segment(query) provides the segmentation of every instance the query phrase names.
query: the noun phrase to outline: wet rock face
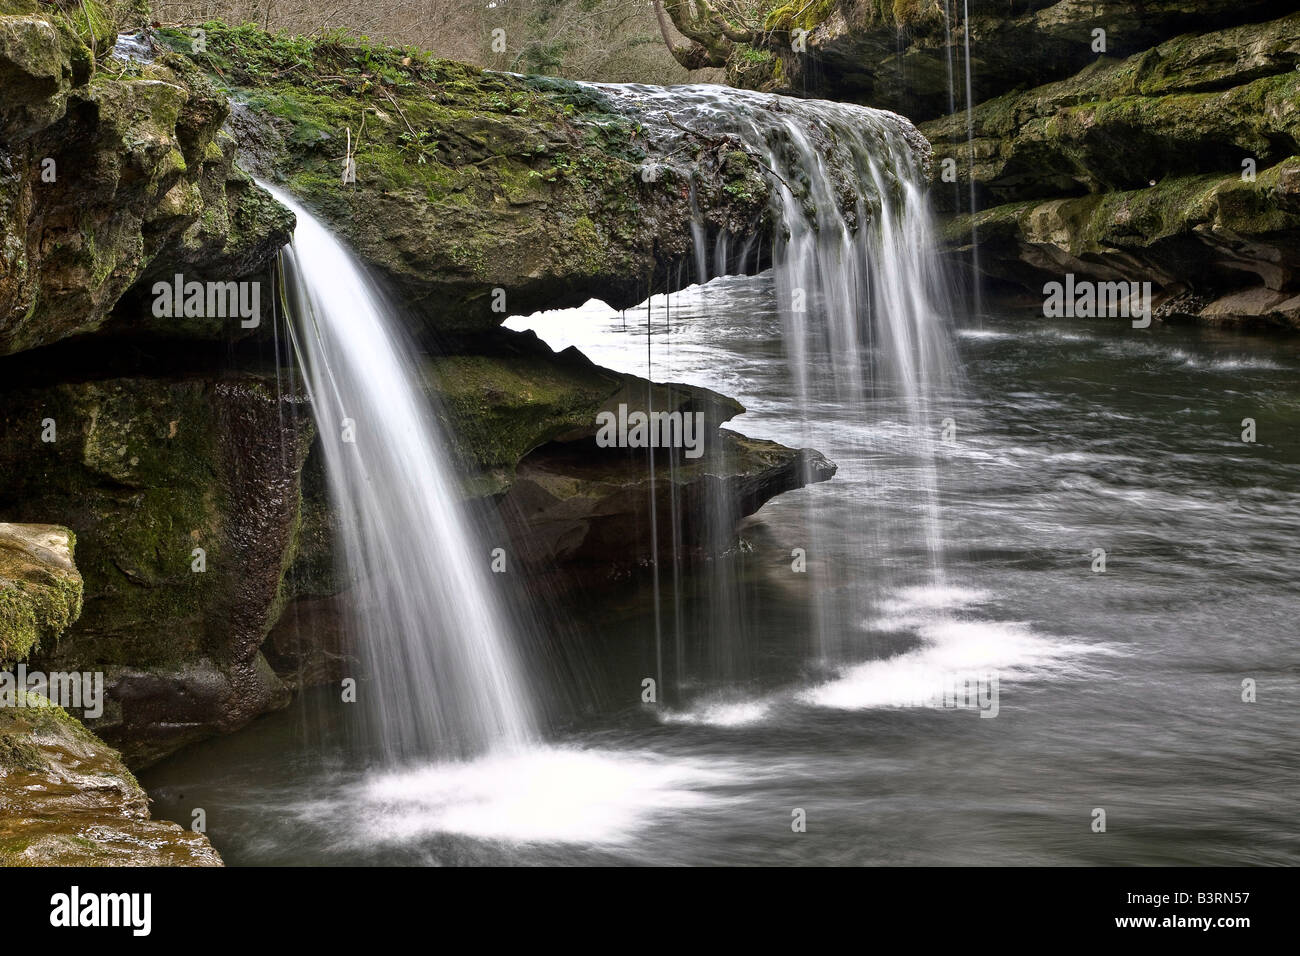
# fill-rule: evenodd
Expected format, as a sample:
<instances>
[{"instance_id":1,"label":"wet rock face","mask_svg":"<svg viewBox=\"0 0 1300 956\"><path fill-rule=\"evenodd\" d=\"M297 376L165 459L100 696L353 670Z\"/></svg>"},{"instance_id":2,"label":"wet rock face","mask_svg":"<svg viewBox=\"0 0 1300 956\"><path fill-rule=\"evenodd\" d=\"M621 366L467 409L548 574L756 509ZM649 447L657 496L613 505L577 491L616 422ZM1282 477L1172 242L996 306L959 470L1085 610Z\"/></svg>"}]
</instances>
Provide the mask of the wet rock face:
<instances>
[{"instance_id":1,"label":"wet rock face","mask_svg":"<svg viewBox=\"0 0 1300 956\"><path fill-rule=\"evenodd\" d=\"M233 141L218 133L227 113L225 100L188 61L171 55L146 65L109 60L103 37L81 39L71 14L26 0L4 0L0 7L0 80L5 91L0 116L0 354L7 354L100 328L124 293L163 257L177 272L201 262L224 280L235 279L261 269L289 236L293 218L232 167ZM209 326L191 331L217 336L226 330Z\"/></svg>"},{"instance_id":2,"label":"wet rock face","mask_svg":"<svg viewBox=\"0 0 1300 956\"><path fill-rule=\"evenodd\" d=\"M73 562L75 536L67 528L53 525L0 523L0 666L20 661L44 644L48 646L80 615L83 597L83 581Z\"/></svg>"},{"instance_id":3,"label":"wet rock face","mask_svg":"<svg viewBox=\"0 0 1300 956\"><path fill-rule=\"evenodd\" d=\"M150 820L147 796L115 752L64 711L33 695L26 695L22 707L0 708L0 866L221 866L223 861L204 835L183 830L178 824Z\"/></svg>"},{"instance_id":4,"label":"wet rock face","mask_svg":"<svg viewBox=\"0 0 1300 956\"><path fill-rule=\"evenodd\" d=\"M288 701L288 693L260 657L260 645L283 605L282 578L292 558L298 519L300 469L311 435L310 421L296 396L275 394L275 382L248 377L216 381L136 378L56 384L5 391L0 416L0 513L21 518L39 515L76 528L80 567L86 583L85 610L76 627L57 642L44 642L36 662L47 669L104 670L109 691L105 715L93 725L139 765L212 733L231 730ZM55 441L41 441L41 421L56 422Z\"/></svg>"}]
</instances>

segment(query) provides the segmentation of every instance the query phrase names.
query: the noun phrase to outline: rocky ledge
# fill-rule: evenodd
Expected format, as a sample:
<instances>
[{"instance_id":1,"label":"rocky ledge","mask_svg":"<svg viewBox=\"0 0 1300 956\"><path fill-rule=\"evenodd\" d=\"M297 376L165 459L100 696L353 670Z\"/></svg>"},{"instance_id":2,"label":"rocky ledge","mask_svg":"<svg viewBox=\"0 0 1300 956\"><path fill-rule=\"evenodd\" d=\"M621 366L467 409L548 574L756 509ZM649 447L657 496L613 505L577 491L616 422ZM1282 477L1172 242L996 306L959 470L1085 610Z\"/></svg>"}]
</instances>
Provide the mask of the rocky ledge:
<instances>
[{"instance_id":1,"label":"rocky ledge","mask_svg":"<svg viewBox=\"0 0 1300 956\"><path fill-rule=\"evenodd\" d=\"M118 754L66 712L33 694L25 694L19 707L0 708L0 866L221 866L223 861L204 835L182 829L179 824L150 820L147 797Z\"/></svg>"},{"instance_id":2,"label":"rocky ledge","mask_svg":"<svg viewBox=\"0 0 1300 956\"><path fill-rule=\"evenodd\" d=\"M59 675L57 686L50 671L28 670L23 658L39 644L53 646L81 611L82 582L73 562L74 539L69 529L50 525L0 524L0 607L4 608L4 630L0 635L4 669L0 671L0 866L221 865L221 859L203 835L186 831L176 824L150 820L146 795L118 755L71 714L32 689L35 678L46 692L69 691L71 675ZM91 675L78 675L73 701L95 710L102 685Z\"/></svg>"},{"instance_id":3,"label":"rocky ledge","mask_svg":"<svg viewBox=\"0 0 1300 956\"><path fill-rule=\"evenodd\" d=\"M953 257L963 260L976 254L996 290L1041 299L1042 285L1072 272L1079 280L1152 282L1157 313L1166 318L1224 324L1300 329L1300 49L1300 13L1273 21L1174 38L1123 60L1100 59L1072 78L1024 92L1013 92L978 105L969 125L962 114L923 124L936 149L936 170L951 158L957 181L934 183L935 202L950 215L943 234ZM972 187L978 212L968 212Z\"/></svg>"}]
</instances>

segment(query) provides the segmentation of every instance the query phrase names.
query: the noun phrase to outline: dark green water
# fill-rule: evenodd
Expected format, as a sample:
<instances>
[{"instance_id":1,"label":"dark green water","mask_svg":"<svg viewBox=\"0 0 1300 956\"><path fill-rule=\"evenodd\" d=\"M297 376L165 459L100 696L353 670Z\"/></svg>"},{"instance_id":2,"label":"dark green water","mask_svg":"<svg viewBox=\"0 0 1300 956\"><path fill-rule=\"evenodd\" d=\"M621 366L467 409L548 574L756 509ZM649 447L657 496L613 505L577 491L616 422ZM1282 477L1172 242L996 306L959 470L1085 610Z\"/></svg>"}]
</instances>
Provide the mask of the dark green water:
<instances>
[{"instance_id":1,"label":"dark green water","mask_svg":"<svg viewBox=\"0 0 1300 956\"><path fill-rule=\"evenodd\" d=\"M1121 323L985 317L955 334L966 386L941 404L956 429L951 442L908 443L889 400L844 408L815 390L807 408L797 406L768 282L733 278L674 298L671 328L658 311L650 348L653 378L707 385L741 400L750 411L732 424L745 434L818 447L841 466L833 481L776 498L742 526L743 548L701 570L662 569L658 632L648 578L619 589L569 595L570 645L585 649L573 667L535 667L535 693L552 703L549 745L515 754L388 775L365 772L359 760L320 743L346 714L330 690L231 737L203 743L143 775L158 817L186 822L202 806L213 842L231 864L462 863L1081 864L1294 864L1300 861L1296 798L1300 790L1300 633L1300 342L1177 327L1134 330ZM591 309L528 322L554 346L576 344L599 364L646 374L645 314ZM913 706L955 675L997 679L997 710ZM664 659L663 704L642 705L641 682ZM791 570L791 549L806 549L808 573ZM1240 440L1244 418L1256 420L1257 442ZM1106 810L1106 832L1092 832L1095 808ZM806 813L806 832L791 832L794 811ZM1256 701L1243 702L1243 680L1255 681ZM1105 573L1094 572L1096 548L1106 551Z\"/></svg>"}]
</instances>

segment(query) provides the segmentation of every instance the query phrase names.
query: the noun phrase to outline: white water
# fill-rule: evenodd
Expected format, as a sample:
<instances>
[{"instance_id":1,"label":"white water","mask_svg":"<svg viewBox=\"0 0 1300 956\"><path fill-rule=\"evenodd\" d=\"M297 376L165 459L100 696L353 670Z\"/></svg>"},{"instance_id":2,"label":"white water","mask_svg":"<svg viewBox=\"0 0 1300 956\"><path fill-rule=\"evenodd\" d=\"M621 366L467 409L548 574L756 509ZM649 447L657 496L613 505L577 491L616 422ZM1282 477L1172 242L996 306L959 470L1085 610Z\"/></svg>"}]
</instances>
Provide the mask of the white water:
<instances>
[{"instance_id":1,"label":"white water","mask_svg":"<svg viewBox=\"0 0 1300 956\"><path fill-rule=\"evenodd\" d=\"M368 677L358 692L377 743L391 762L464 756L523 745L535 736L533 706L516 657L515 638L489 578L490 547L479 538L460 505L457 480L442 449L447 445L412 357L419 355L351 254L306 210L282 190L262 185L297 215L297 230L283 257L295 347L304 368L339 523L340 558L352 580L355 636Z\"/></svg>"},{"instance_id":2,"label":"white water","mask_svg":"<svg viewBox=\"0 0 1300 956\"><path fill-rule=\"evenodd\" d=\"M806 400L829 371L839 397L853 401L873 389L901 396L920 414L933 391L950 383L954 369L947 327L945 281L938 264L924 192L924 167L930 146L910 122L891 112L829 101L796 99L707 85L668 87L597 85L617 103L631 104L648 127L667 115L677 124L655 129L658 138L673 144L684 138L679 125L715 138L720 134L736 135L767 166L775 222L772 256L778 303L784 318L786 346L801 392ZM753 249L751 239L710 229L695 223L697 280L702 283L723 272L730 244ZM829 357L829 368L814 367L810 361L817 350Z\"/></svg>"}]
</instances>

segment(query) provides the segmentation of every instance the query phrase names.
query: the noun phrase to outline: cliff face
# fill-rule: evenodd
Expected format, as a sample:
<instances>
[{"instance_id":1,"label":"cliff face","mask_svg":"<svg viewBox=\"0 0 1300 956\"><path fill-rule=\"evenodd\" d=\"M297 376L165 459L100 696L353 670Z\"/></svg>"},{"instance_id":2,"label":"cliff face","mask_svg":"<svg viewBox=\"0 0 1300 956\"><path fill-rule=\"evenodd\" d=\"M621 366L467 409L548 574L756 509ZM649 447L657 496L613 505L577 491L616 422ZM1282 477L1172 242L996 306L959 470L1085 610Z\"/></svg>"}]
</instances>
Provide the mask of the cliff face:
<instances>
[{"instance_id":1,"label":"cliff face","mask_svg":"<svg viewBox=\"0 0 1300 956\"><path fill-rule=\"evenodd\" d=\"M1043 285L1073 272L1079 280L1152 282L1157 314L1170 320L1300 329L1300 222L1297 218L1300 79L1300 20L1290 2L1078 2L1071 0L970 1L968 23L963 0L842 0L813 6L807 53L738 57L733 72L739 81L772 89L786 88L898 110L918 121L935 148L932 196L944 220L944 244L964 275L977 262L995 302L1041 303ZM974 107L967 116L965 82L968 44Z\"/></svg>"},{"instance_id":2,"label":"cliff face","mask_svg":"<svg viewBox=\"0 0 1300 956\"><path fill-rule=\"evenodd\" d=\"M292 689L330 672L303 673L303 662L344 658L323 645L310 613L345 602L333 573L332 514L307 399L288 370L273 281L276 253L292 232L294 217L254 183L244 166L297 192L377 273L430 353L426 378L462 460L463 494L500 513L523 565L585 564L607 574L654 559L619 530L648 520L649 483L642 459L595 446L596 414L614 403L705 412L710 428L704 457L675 475L699 522L707 488L724 486L738 518L779 492L830 477L834 467L815 452L740 440L717 426L743 409L704 389L659 389L495 327L509 314L600 298L625 305L679 281L696 214L712 229L748 235L767 229L767 182L753 156L728 137L692 139L671 149L689 154L694 179L657 164L667 150L650 127L586 87L481 72L408 50L278 38L216 24L135 41L126 56L112 53L118 29L142 16L130 8L0 0L0 177L6 178L0 217L0 517L67 526L77 534L85 611L56 641L25 616L0 637L43 668L103 672L109 701L91 726L138 768L211 734L229 732L290 701ZM158 315L154 284L183 282L258 284L260 322L203 310ZM670 488L666 458L659 460L656 489ZM356 179L342 182L350 158Z\"/></svg>"}]
</instances>

